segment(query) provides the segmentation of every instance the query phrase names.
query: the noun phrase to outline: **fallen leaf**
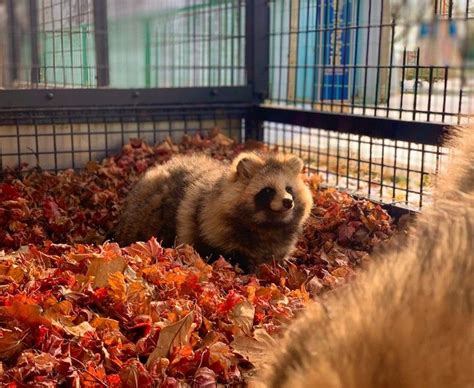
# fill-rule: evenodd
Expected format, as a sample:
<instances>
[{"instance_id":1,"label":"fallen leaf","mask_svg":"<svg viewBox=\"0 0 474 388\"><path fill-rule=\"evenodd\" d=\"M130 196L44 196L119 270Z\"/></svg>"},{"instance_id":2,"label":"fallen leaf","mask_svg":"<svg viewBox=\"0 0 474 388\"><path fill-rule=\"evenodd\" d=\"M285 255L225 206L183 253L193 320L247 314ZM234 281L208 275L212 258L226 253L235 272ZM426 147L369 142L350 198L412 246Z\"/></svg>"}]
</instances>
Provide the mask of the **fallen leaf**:
<instances>
[{"instance_id":1,"label":"fallen leaf","mask_svg":"<svg viewBox=\"0 0 474 388\"><path fill-rule=\"evenodd\" d=\"M149 387L153 386L153 380L151 376L140 361L131 359L127 361L120 370L119 374L121 381L121 387L126 388L132 388Z\"/></svg>"},{"instance_id":2,"label":"fallen leaf","mask_svg":"<svg viewBox=\"0 0 474 388\"><path fill-rule=\"evenodd\" d=\"M22 297L19 298L14 300L11 306L4 307L0 307L0 315L2 314L2 310L6 315L30 326L37 326L42 324L47 326L51 326L51 321L42 316L42 308L37 304L31 302Z\"/></svg>"},{"instance_id":3,"label":"fallen leaf","mask_svg":"<svg viewBox=\"0 0 474 388\"><path fill-rule=\"evenodd\" d=\"M119 328L119 323L117 320L106 318L101 317L97 317L92 320L91 325L93 327L97 329L98 330L118 330Z\"/></svg>"},{"instance_id":4,"label":"fallen leaf","mask_svg":"<svg viewBox=\"0 0 474 388\"><path fill-rule=\"evenodd\" d=\"M0 328L0 359L8 360L8 359L21 351L23 347L22 342L22 337L21 333L10 330Z\"/></svg>"},{"instance_id":5,"label":"fallen leaf","mask_svg":"<svg viewBox=\"0 0 474 388\"><path fill-rule=\"evenodd\" d=\"M226 373L234 363L235 356L232 352L229 346L221 342L216 342L209 347L209 364L212 369L218 373Z\"/></svg>"},{"instance_id":6,"label":"fallen leaf","mask_svg":"<svg viewBox=\"0 0 474 388\"><path fill-rule=\"evenodd\" d=\"M109 283L109 276L117 272L123 273L125 269L127 264L125 260L122 256L117 255L110 258L106 258L99 256L94 257L89 266L87 272L87 276L94 276L94 282L93 284L95 288L106 287Z\"/></svg>"},{"instance_id":7,"label":"fallen leaf","mask_svg":"<svg viewBox=\"0 0 474 388\"><path fill-rule=\"evenodd\" d=\"M117 302L125 302L127 298L127 286L125 282L125 278L122 272L116 272L109 275L108 282L110 288L109 295Z\"/></svg>"},{"instance_id":8,"label":"fallen leaf","mask_svg":"<svg viewBox=\"0 0 474 388\"><path fill-rule=\"evenodd\" d=\"M88 332L94 332L95 328L86 321L74 326L69 326L63 325L63 328L67 333L76 337L82 337Z\"/></svg>"},{"instance_id":9,"label":"fallen leaf","mask_svg":"<svg viewBox=\"0 0 474 388\"><path fill-rule=\"evenodd\" d=\"M217 384L216 375L214 371L206 367L200 367L196 372L193 379L193 383L192 387L195 388L217 388Z\"/></svg>"},{"instance_id":10,"label":"fallen leaf","mask_svg":"<svg viewBox=\"0 0 474 388\"><path fill-rule=\"evenodd\" d=\"M252 330L255 313L255 308L253 304L248 301L244 301L239 303L233 308L231 316L234 323L240 328L243 333L247 335L251 335L251 330Z\"/></svg>"},{"instance_id":11,"label":"fallen leaf","mask_svg":"<svg viewBox=\"0 0 474 388\"><path fill-rule=\"evenodd\" d=\"M189 314L177 322L161 329L157 345L153 352L149 355L146 365L149 369L154 362L162 358L167 358L172 348L187 345L189 342L189 338L194 318L194 312L190 312Z\"/></svg>"},{"instance_id":12,"label":"fallen leaf","mask_svg":"<svg viewBox=\"0 0 474 388\"><path fill-rule=\"evenodd\" d=\"M277 346L278 346L276 340L269 335L265 329L259 328L254 331L253 337L242 335L236 335L230 346L235 350L235 352L245 357L258 369L267 363L270 359L272 353Z\"/></svg>"}]
</instances>

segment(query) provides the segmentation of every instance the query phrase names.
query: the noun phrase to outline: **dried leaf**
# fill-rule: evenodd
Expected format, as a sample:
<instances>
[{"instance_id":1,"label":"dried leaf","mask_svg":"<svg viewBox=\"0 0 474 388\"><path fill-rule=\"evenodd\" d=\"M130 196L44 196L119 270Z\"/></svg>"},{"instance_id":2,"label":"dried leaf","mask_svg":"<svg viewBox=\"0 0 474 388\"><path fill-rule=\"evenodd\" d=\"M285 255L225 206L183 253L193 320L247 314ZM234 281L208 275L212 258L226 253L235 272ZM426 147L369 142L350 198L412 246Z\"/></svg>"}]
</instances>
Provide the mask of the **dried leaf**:
<instances>
[{"instance_id":1,"label":"dried leaf","mask_svg":"<svg viewBox=\"0 0 474 388\"><path fill-rule=\"evenodd\" d=\"M95 332L95 328L92 326L87 322L83 322L79 324L74 326L68 326L64 325L63 328L67 333L76 337L82 337L88 332Z\"/></svg>"},{"instance_id":2,"label":"dried leaf","mask_svg":"<svg viewBox=\"0 0 474 388\"><path fill-rule=\"evenodd\" d=\"M108 282L110 288L109 295L116 301L121 302L125 302L127 298L127 287L123 273L119 272L116 272L109 275Z\"/></svg>"},{"instance_id":3,"label":"dried leaf","mask_svg":"<svg viewBox=\"0 0 474 388\"><path fill-rule=\"evenodd\" d=\"M123 273L125 269L127 263L123 257L117 255L109 258L105 258L101 256L97 256L92 260L90 264L87 272L87 276L94 276L94 287L106 287L109 283L109 276L117 272Z\"/></svg>"},{"instance_id":4,"label":"dried leaf","mask_svg":"<svg viewBox=\"0 0 474 388\"><path fill-rule=\"evenodd\" d=\"M232 319L235 324L240 328L243 333L247 335L251 335L251 330L252 330L255 313L255 308L253 304L248 301L244 301L239 303L233 308L232 313Z\"/></svg>"},{"instance_id":5,"label":"dried leaf","mask_svg":"<svg viewBox=\"0 0 474 388\"><path fill-rule=\"evenodd\" d=\"M124 366L121 369L119 374L123 388L132 388L149 387L153 386L153 380L150 374L138 360L133 360L133 359L126 362Z\"/></svg>"},{"instance_id":6,"label":"dried leaf","mask_svg":"<svg viewBox=\"0 0 474 388\"><path fill-rule=\"evenodd\" d=\"M10 330L0 328L0 359L7 360L17 354L23 349L22 340L23 339L21 333Z\"/></svg>"},{"instance_id":7,"label":"dried leaf","mask_svg":"<svg viewBox=\"0 0 474 388\"><path fill-rule=\"evenodd\" d=\"M24 277L25 274L23 269L17 266L11 265L12 266L0 264L0 277L3 276L8 277L13 281L18 283L22 281Z\"/></svg>"},{"instance_id":8,"label":"dried leaf","mask_svg":"<svg viewBox=\"0 0 474 388\"><path fill-rule=\"evenodd\" d=\"M267 363L270 359L273 350L277 346L277 342L269 335L265 329L260 328L255 330L253 337L242 335L236 335L231 345L235 352L245 357L258 369Z\"/></svg>"},{"instance_id":9,"label":"dried leaf","mask_svg":"<svg viewBox=\"0 0 474 388\"><path fill-rule=\"evenodd\" d=\"M92 327L97 329L98 330L118 330L119 328L119 323L117 320L99 317L97 317L92 320L91 325Z\"/></svg>"},{"instance_id":10,"label":"dried leaf","mask_svg":"<svg viewBox=\"0 0 474 388\"><path fill-rule=\"evenodd\" d=\"M5 307L0 307L0 316L3 313L12 318L16 319L21 322L29 326L33 326L44 325L50 326L52 322L42 316L42 308L38 305L33 303L22 297L19 298L14 300L11 306Z\"/></svg>"},{"instance_id":11,"label":"dried leaf","mask_svg":"<svg viewBox=\"0 0 474 388\"><path fill-rule=\"evenodd\" d=\"M202 367L197 370L194 376L193 381L193 388L217 388L217 384L216 375L214 371L206 367Z\"/></svg>"},{"instance_id":12,"label":"dried leaf","mask_svg":"<svg viewBox=\"0 0 474 388\"><path fill-rule=\"evenodd\" d=\"M224 372L225 374L231 367L233 363L234 365L235 356L232 352L229 346L221 342L217 342L209 347L209 364L212 369L218 373Z\"/></svg>"},{"instance_id":13,"label":"dried leaf","mask_svg":"<svg viewBox=\"0 0 474 388\"><path fill-rule=\"evenodd\" d=\"M187 345L189 342L189 338L194 318L194 312L190 312L189 314L177 322L161 329L157 345L154 351L150 355L146 364L147 368L150 368L154 362L161 358L167 358L172 348Z\"/></svg>"}]
</instances>

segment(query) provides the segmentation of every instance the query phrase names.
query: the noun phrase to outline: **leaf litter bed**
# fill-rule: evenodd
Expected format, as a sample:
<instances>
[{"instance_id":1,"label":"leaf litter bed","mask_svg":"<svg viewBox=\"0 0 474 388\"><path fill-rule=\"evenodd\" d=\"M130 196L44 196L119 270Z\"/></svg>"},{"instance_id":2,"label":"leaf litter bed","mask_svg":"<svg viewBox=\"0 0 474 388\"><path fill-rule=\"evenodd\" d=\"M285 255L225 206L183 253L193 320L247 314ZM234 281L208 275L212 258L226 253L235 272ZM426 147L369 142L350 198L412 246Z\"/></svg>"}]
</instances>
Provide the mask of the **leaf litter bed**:
<instances>
[{"instance_id":1,"label":"leaf litter bed","mask_svg":"<svg viewBox=\"0 0 474 388\"><path fill-rule=\"evenodd\" d=\"M292 258L281 264L271 263L260 266L258 275L241 273L222 258L210 264L197 255L191 247L163 248L155 238L123 248L108 242L101 244L107 231L114 226L125 196L132 185L149 166L167 161L176 153L204 152L221 160L230 160L244 149L268 150L259 143L236 144L216 130L208 136L185 136L179 146L168 139L153 147L140 140L133 140L117 155L98 162L91 162L81 171L68 170L55 174L25 167L4 170L0 191L0 386L17 387L27 386L142 387L150 386L173 387L190 386L243 385L265 362L265 353L269 346L277 346L278 334L311 300L355 278L358 268L370 262L369 254L376 245L390 238L395 229L391 218L380 206L331 189L319 190L320 177L314 174L306 179L313 192L314 208Z\"/></svg>"}]
</instances>

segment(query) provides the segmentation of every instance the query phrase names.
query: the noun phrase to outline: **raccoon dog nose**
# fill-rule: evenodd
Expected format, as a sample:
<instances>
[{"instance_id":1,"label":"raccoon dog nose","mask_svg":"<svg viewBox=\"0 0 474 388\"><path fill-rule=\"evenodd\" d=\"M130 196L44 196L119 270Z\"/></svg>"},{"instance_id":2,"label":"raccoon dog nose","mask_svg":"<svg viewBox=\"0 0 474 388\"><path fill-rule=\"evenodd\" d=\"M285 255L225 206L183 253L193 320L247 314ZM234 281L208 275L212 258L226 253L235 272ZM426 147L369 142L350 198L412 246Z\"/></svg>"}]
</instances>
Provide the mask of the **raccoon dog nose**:
<instances>
[{"instance_id":1,"label":"raccoon dog nose","mask_svg":"<svg viewBox=\"0 0 474 388\"><path fill-rule=\"evenodd\" d=\"M293 207L293 200L291 199L285 198L282 200L283 206L283 207L289 210L290 209Z\"/></svg>"}]
</instances>

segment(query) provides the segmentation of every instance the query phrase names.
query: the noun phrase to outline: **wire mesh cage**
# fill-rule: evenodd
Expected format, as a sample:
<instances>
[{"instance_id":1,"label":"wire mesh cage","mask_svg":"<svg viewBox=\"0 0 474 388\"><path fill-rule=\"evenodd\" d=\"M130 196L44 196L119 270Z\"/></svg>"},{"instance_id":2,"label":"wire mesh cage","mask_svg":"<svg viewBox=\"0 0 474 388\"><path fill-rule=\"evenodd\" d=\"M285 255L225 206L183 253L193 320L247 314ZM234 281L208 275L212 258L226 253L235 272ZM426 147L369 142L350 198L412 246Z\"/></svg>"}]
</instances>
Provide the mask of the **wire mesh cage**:
<instances>
[{"instance_id":1,"label":"wire mesh cage","mask_svg":"<svg viewBox=\"0 0 474 388\"><path fill-rule=\"evenodd\" d=\"M142 137L151 142L193 131L204 132L217 126L241 142L253 138L303 157L311 171L322 174L327 183L387 203L421 208L429 198L433 176L442 166L446 151L442 144L448 126L467 123L472 106L473 70L472 49L469 45L474 9L469 0L442 0L418 2L395 0L169 0L165 1L45 0L5 0L0 2L0 131L2 167L39 164L44 169L82 168L89 159L99 159L117 150L131 138Z\"/></svg>"}]
</instances>

